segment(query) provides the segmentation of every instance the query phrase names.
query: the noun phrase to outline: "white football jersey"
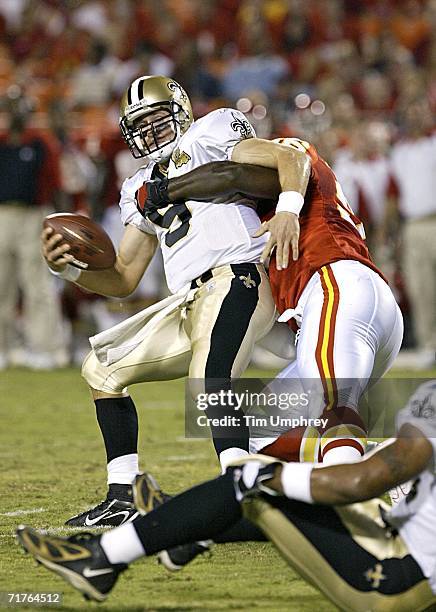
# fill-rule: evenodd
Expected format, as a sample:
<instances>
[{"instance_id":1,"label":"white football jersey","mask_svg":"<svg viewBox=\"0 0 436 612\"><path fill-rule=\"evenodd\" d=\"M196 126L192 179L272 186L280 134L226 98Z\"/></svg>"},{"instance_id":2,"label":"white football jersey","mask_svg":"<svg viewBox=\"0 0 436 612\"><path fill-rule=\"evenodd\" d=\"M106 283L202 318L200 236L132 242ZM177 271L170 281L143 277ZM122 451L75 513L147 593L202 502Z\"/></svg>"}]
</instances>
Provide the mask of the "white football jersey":
<instances>
[{"instance_id":1,"label":"white football jersey","mask_svg":"<svg viewBox=\"0 0 436 612\"><path fill-rule=\"evenodd\" d=\"M149 163L123 183L120 202L121 217L124 224L133 224L144 232L156 234L162 250L166 277L170 291L176 292L209 269L222 265L249 262L259 262L267 237L252 238L260 224L254 201L244 198L236 199L227 204L208 203L189 200L184 203L174 204L154 212L146 219L137 211L134 198L135 193L145 181L151 179L154 163ZM208 162L229 160L235 145L242 140L255 136L254 130L243 114L234 109L222 108L212 112L193 123L181 139L171 158L168 171L169 178L181 175Z\"/></svg>"},{"instance_id":2,"label":"white football jersey","mask_svg":"<svg viewBox=\"0 0 436 612\"><path fill-rule=\"evenodd\" d=\"M433 447L433 460L426 470L422 472L415 481L409 494L394 507L388 516L389 523L397 529L407 545L411 553L420 566L424 574L428 579L432 589L436 594L436 379L420 386L410 399L405 408L398 413L397 420L397 431L403 425L407 423L419 429L428 439Z\"/></svg>"}]
</instances>

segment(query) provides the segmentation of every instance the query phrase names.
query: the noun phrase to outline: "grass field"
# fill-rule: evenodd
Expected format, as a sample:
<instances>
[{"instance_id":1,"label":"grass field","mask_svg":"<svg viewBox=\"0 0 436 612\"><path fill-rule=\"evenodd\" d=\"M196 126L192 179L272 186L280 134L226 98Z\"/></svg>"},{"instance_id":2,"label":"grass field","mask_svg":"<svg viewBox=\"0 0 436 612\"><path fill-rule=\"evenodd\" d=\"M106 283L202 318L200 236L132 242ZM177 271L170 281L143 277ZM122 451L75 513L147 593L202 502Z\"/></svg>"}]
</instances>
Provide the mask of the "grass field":
<instances>
[{"instance_id":1,"label":"grass field","mask_svg":"<svg viewBox=\"0 0 436 612\"><path fill-rule=\"evenodd\" d=\"M2 495L0 505L0 591L15 592L63 592L63 606L49 609L76 610L95 608L96 604L87 603L61 580L33 563L15 544L14 530L20 522L66 534L63 524L68 517L102 499L105 493L105 460L102 442L95 421L94 409L85 384L75 368L43 373L17 369L0 373L0 394ZM269 544L230 544L215 547L211 558L200 558L178 574L169 574L152 559L137 562L120 580L108 602L98 606L100 610L124 611L155 610L254 610L309 612L315 609L319 612L335 609L320 594L297 577L284 563ZM131 391L139 411L141 467L154 473L164 490L173 493L217 474L217 463L209 440L184 440L184 385L183 380L138 386Z\"/></svg>"}]
</instances>

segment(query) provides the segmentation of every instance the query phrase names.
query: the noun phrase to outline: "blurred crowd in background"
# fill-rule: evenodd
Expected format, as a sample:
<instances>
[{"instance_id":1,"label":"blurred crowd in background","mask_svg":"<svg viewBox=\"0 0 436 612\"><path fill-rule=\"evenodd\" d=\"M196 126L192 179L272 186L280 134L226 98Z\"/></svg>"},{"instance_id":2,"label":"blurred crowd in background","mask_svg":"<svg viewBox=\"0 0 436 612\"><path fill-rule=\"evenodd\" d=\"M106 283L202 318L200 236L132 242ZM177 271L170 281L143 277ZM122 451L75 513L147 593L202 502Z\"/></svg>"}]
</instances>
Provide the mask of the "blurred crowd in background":
<instances>
[{"instance_id":1,"label":"blurred crowd in background","mask_svg":"<svg viewBox=\"0 0 436 612\"><path fill-rule=\"evenodd\" d=\"M75 286L56 284L47 272L39 254L38 236L41 220L49 211L64 210L86 214L101 222L117 243L123 230L118 217L118 192L123 179L133 173L141 162L132 158L121 138L118 126L118 104L123 91L133 79L144 74L169 75L181 83L190 94L196 119L221 105L236 107L247 115L261 138L296 136L312 142L333 168L352 207L364 221L372 254L394 288L406 320L403 365L419 369L435 365L436 333L436 140L433 117L436 106L436 0L0 0L0 369L14 364L46 369L80 361L87 347L85 338L161 297L166 291L159 255L133 297L120 303L84 293Z\"/></svg>"}]
</instances>

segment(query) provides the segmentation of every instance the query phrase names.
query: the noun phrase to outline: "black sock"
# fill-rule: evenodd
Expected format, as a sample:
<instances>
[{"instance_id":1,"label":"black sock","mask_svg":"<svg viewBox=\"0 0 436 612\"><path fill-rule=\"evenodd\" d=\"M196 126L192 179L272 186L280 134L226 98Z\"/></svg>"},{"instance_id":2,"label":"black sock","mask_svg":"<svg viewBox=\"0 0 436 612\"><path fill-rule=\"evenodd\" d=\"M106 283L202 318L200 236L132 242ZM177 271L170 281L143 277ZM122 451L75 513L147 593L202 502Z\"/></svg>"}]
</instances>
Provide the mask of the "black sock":
<instances>
[{"instance_id":1,"label":"black sock","mask_svg":"<svg viewBox=\"0 0 436 612\"><path fill-rule=\"evenodd\" d=\"M116 499L122 501L132 502L133 500L132 485L112 483L113 484L109 484L109 488L108 492L107 497L110 500Z\"/></svg>"},{"instance_id":2,"label":"black sock","mask_svg":"<svg viewBox=\"0 0 436 612\"><path fill-rule=\"evenodd\" d=\"M239 448L249 452L249 428L245 423L242 411L235 411L233 407L226 406L224 402L217 406L208 406L206 413L207 417L213 419L219 419L226 418L229 425L210 425L214 447L218 457L220 456L220 453L229 448Z\"/></svg>"},{"instance_id":3,"label":"black sock","mask_svg":"<svg viewBox=\"0 0 436 612\"><path fill-rule=\"evenodd\" d=\"M195 487L175 497L148 514L135 520L133 524L147 555L151 555L163 550L182 544L194 542L200 540L214 539L217 535L226 530L239 521L242 515L240 505L235 496L232 470L224 475Z\"/></svg>"},{"instance_id":4,"label":"black sock","mask_svg":"<svg viewBox=\"0 0 436 612\"><path fill-rule=\"evenodd\" d=\"M125 455L137 453L138 427L138 420L135 406L130 396L124 397L104 398L95 400L97 418L104 441L107 458L107 463L116 458Z\"/></svg>"}]
</instances>

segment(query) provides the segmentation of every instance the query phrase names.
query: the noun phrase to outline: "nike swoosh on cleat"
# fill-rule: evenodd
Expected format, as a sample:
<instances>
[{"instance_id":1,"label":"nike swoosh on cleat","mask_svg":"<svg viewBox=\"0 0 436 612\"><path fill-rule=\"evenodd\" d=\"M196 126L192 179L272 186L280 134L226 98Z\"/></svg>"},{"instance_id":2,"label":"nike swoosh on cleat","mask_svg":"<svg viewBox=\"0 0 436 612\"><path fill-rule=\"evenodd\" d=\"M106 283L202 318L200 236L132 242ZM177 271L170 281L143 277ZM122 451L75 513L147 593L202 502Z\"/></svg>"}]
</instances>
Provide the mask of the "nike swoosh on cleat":
<instances>
[{"instance_id":1,"label":"nike swoosh on cleat","mask_svg":"<svg viewBox=\"0 0 436 612\"><path fill-rule=\"evenodd\" d=\"M110 573L114 573L112 569L98 569L94 570L89 567L85 567L82 573L85 578L90 578Z\"/></svg>"},{"instance_id":2,"label":"nike swoosh on cleat","mask_svg":"<svg viewBox=\"0 0 436 612\"><path fill-rule=\"evenodd\" d=\"M126 521L129 518L130 512L127 510L124 511L119 511L114 513L108 512L106 512L94 519L90 519L88 515L85 519L85 525L88 526L92 526L94 525L103 519L105 519L112 518L121 515L125 516L122 522Z\"/></svg>"}]
</instances>

